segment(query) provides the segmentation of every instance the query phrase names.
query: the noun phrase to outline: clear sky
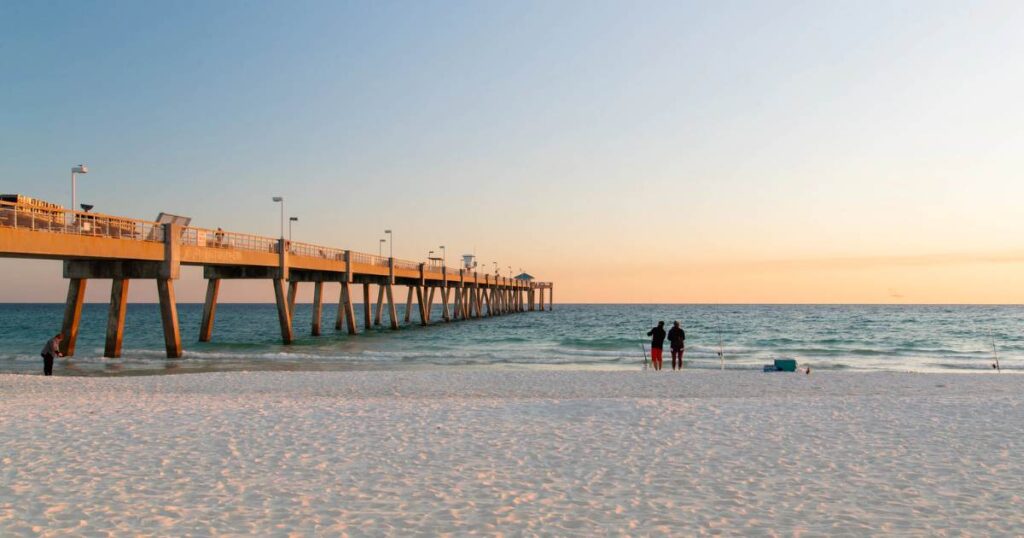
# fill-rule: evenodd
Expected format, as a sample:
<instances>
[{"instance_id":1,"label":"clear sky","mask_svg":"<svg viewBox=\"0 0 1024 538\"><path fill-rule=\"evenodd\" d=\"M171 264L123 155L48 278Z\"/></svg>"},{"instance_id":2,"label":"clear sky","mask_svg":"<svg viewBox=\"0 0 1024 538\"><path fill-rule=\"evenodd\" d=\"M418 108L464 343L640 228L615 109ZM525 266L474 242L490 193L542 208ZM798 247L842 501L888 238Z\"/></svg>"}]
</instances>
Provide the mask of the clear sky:
<instances>
[{"instance_id":1,"label":"clear sky","mask_svg":"<svg viewBox=\"0 0 1024 538\"><path fill-rule=\"evenodd\" d=\"M69 167L83 161L92 171L79 181L79 199L106 213L152 219L160 210L192 216L196 225L276 236L279 217L271 196L285 195L297 239L375 253L384 228L395 229L395 256L418 260L443 243L452 255L475 250L481 259L556 281L556 300L567 302L1024 302L1024 62L1024 2L865 1L737 2L700 2L113 2L0 2L0 189L69 204ZM59 262L0 260L0 301L61 301L66 293ZM224 285L224 300L270 301L269 283ZM201 301L200 272L189 270L179 285L180 301ZM153 301L154 285L139 282L130 299ZM90 286L89 300L107 300L106 282Z\"/></svg>"}]
</instances>

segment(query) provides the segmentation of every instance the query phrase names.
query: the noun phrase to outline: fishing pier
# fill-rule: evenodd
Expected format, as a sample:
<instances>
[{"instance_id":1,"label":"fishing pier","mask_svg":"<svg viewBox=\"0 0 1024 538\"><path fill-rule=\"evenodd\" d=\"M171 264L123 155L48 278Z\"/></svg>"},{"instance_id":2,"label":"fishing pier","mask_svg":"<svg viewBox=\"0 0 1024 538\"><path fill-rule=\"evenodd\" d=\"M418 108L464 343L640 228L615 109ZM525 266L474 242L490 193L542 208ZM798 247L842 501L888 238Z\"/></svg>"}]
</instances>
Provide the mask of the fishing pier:
<instances>
[{"instance_id":1,"label":"fishing pier","mask_svg":"<svg viewBox=\"0 0 1024 538\"><path fill-rule=\"evenodd\" d=\"M120 357L130 280L156 279L167 358L183 356L174 287L182 265L202 266L207 287L198 341L208 341L212 338L219 290L223 280L264 279L273 286L282 341L289 345L294 339L293 316L298 285L308 283L313 286L312 336L321 335L326 284L339 284L335 329L358 334L353 295L361 291L364 306L362 324L366 330L381 324L386 309L391 330L400 328L396 303L396 286L406 287L405 322L410 322L415 302L420 325L432 324L432 305L440 298L442 323L552 308L553 284L477 272L473 269L447 267L442 264L416 262L276 238L186 226L173 222L150 221L70 210L55 205L0 201L0 257L61 260L69 286L62 327L62 352L68 357L74 355L86 286L90 279L112 280L104 356ZM371 287L376 287L376 301L372 301Z\"/></svg>"}]
</instances>

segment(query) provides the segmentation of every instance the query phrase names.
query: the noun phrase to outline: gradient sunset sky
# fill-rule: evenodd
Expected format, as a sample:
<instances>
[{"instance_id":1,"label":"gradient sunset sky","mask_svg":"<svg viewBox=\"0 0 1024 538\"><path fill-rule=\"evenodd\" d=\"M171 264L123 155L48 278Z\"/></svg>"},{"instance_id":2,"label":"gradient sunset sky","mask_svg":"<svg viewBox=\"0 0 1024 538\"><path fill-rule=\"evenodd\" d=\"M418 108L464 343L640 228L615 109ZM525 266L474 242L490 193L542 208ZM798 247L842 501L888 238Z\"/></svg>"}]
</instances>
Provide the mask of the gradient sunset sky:
<instances>
[{"instance_id":1,"label":"gradient sunset sky","mask_svg":"<svg viewBox=\"0 0 1024 538\"><path fill-rule=\"evenodd\" d=\"M277 236L276 194L286 196L288 213L299 218L294 239L376 253L385 228L395 230L395 257L420 260L443 243L451 256L475 250L481 260L555 281L558 302L895 303L1024 303L1024 2L861 1L643 2L5 2L0 3L0 189L70 204L69 167L84 161L92 171L79 181L79 199L106 213L152 219L160 210L192 216L194 225ZM0 260L0 301L62 301L66 292L59 262ZM269 282L230 283L220 289L224 301L271 301ZM181 302L202 301L201 271L187 269L177 290ZM141 281L131 289L132 301L154 301L155 285ZM107 301L109 283L90 283L88 301Z\"/></svg>"}]
</instances>

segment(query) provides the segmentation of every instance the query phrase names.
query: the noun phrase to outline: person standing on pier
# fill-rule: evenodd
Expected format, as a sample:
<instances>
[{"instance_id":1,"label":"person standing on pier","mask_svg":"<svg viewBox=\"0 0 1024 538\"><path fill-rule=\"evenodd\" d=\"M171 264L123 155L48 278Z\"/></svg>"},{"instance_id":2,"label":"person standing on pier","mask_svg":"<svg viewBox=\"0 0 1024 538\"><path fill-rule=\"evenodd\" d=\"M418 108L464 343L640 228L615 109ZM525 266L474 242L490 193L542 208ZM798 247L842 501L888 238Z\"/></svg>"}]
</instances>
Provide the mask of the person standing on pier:
<instances>
[{"instance_id":1,"label":"person standing on pier","mask_svg":"<svg viewBox=\"0 0 1024 538\"><path fill-rule=\"evenodd\" d=\"M683 358L685 339L685 332L681 327L679 321L674 321L673 326L668 332L667 337L670 343L672 360L672 369L676 371L677 367L681 371L683 367Z\"/></svg>"},{"instance_id":2,"label":"person standing on pier","mask_svg":"<svg viewBox=\"0 0 1024 538\"><path fill-rule=\"evenodd\" d=\"M655 370L657 371L662 369L663 360L662 357L663 344L666 337L666 332L664 329L664 321L659 321L657 326L651 329L646 335L652 337L651 348L651 360Z\"/></svg>"},{"instance_id":3,"label":"person standing on pier","mask_svg":"<svg viewBox=\"0 0 1024 538\"><path fill-rule=\"evenodd\" d=\"M63 333L60 333L55 336L46 342L41 351L41 355L44 361L44 376L51 376L53 368L54 356L61 357L64 355L60 352L60 343L64 337Z\"/></svg>"}]
</instances>

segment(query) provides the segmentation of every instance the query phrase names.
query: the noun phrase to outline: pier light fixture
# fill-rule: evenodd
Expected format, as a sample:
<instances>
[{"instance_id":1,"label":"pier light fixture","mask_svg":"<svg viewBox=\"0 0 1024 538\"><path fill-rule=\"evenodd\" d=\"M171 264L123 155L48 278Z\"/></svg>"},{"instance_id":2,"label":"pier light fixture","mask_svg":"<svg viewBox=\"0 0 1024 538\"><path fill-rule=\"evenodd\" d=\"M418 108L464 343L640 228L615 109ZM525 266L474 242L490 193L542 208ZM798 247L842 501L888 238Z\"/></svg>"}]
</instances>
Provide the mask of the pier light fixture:
<instances>
[{"instance_id":1,"label":"pier light fixture","mask_svg":"<svg viewBox=\"0 0 1024 538\"><path fill-rule=\"evenodd\" d=\"M442 245L439 247L442 253L442 266L446 266L446 246Z\"/></svg>"},{"instance_id":2,"label":"pier light fixture","mask_svg":"<svg viewBox=\"0 0 1024 538\"><path fill-rule=\"evenodd\" d=\"M284 196L275 196L271 199L275 202L280 203L280 237L283 241L284 237Z\"/></svg>"},{"instance_id":3,"label":"pier light fixture","mask_svg":"<svg viewBox=\"0 0 1024 538\"><path fill-rule=\"evenodd\" d=\"M389 241L389 257L393 259L393 234L391 229L386 229L384 233L388 235Z\"/></svg>"},{"instance_id":4,"label":"pier light fixture","mask_svg":"<svg viewBox=\"0 0 1024 538\"><path fill-rule=\"evenodd\" d=\"M379 240L378 249L378 256L382 258L382 250L383 244L385 244L387 240L383 238Z\"/></svg>"},{"instance_id":5,"label":"pier light fixture","mask_svg":"<svg viewBox=\"0 0 1024 538\"><path fill-rule=\"evenodd\" d=\"M95 205L91 204L86 204L84 203L80 205L80 206L83 211L87 213L93 209Z\"/></svg>"},{"instance_id":6,"label":"pier light fixture","mask_svg":"<svg viewBox=\"0 0 1024 538\"><path fill-rule=\"evenodd\" d=\"M71 168L71 193L72 197L71 204L71 209L73 210L77 207L76 188L76 179L78 174L88 174L88 168L85 164L80 164Z\"/></svg>"},{"instance_id":7,"label":"pier light fixture","mask_svg":"<svg viewBox=\"0 0 1024 538\"><path fill-rule=\"evenodd\" d=\"M288 239L290 243L292 240L292 223L299 221L298 217L290 217L289 220L289 225L288 230L289 232Z\"/></svg>"}]
</instances>

